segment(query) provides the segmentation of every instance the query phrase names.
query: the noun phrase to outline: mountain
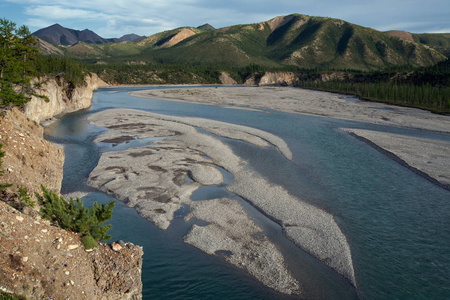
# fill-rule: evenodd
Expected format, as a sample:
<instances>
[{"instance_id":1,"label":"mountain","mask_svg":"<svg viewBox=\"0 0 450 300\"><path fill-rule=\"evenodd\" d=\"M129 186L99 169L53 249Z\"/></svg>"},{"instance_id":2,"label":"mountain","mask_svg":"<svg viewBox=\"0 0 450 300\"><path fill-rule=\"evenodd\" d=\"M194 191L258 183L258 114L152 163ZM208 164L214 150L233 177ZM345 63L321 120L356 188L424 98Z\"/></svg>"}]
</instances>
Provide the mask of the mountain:
<instances>
[{"instance_id":1,"label":"mountain","mask_svg":"<svg viewBox=\"0 0 450 300\"><path fill-rule=\"evenodd\" d=\"M48 27L39 30L33 33L33 35L45 41L54 45L62 45L66 46L73 45L79 42L83 42L89 44L96 44L117 43L127 41L131 41L136 42L141 40L146 37L144 37L134 34L125 35L120 38L116 38L108 39L103 38L94 32L88 29L82 30L82 31L71 29L66 28L58 24L55 24Z\"/></svg>"},{"instance_id":2,"label":"mountain","mask_svg":"<svg viewBox=\"0 0 450 300\"><path fill-rule=\"evenodd\" d=\"M204 24L200 26L197 27L197 29L206 30L215 30L215 28L211 25L207 23L205 24Z\"/></svg>"},{"instance_id":3,"label":"mountain","mask_svg":"<svg viewBox=\"0 0 450 300\"><path fill-rule=\"evenodd\" d=\"M337 19L293 14L285 16L280 16L261 23L238 25L215 29L206 24L198 27L183 27L154 34L136 43L125 42L117 44L96 44L80 43L67 48L65 54L75 58L87 58L105 61L130 63L135 62L175 64L243 66L254 64L272 67L291 65L306 68L377 70L398 65L421 66L431 66L447 58L441 53L450 48L450 40L441 35L436 36L420 35L397 31L383 32L353 24Z\"/></svg>"},{"instance_id":4,"label":"mountain","mask_svg":"<svg viewBox=\"0 0 450 300\"><path fill-rule=\"evenodd\" d=\"M125 35L118 39L117 40L116 42L138 42L147 37L143 36L137 35L133 33L131 34L129 34Z\"/></svg>"}]
</instances>

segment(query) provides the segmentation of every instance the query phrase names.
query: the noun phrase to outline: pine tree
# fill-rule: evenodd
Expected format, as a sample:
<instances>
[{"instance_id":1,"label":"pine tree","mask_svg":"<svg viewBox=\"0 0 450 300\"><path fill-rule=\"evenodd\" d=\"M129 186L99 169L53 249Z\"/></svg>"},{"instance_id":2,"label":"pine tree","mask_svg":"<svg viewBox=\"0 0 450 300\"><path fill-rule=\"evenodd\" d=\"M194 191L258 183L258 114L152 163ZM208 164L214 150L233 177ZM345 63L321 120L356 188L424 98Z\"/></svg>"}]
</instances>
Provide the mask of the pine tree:
<instances>
[{"instance_id":1,"label":"pine tree","mask_svg":"<svg viewBox=\"0 0 450 300\"><path fill-rule=\"evenodd\" d=\"M111 201L105 205L94 202L93 206L89 209L84 207L83 201L78 198L67 201L61 196L58 195L42 186L43 196L36 194L37 197L41 206L41 213L42 217L51 221L55 224L64 229L80 233L84 236L90 236L96 240L107 240L112 237L106 233L112 228L111 224L105 225L101 225L110 220L115 202Z\"/></svg>"},{"instance_id":2,"label":"pine tree","mask_svg":"<svg viewBox=\"0 0 450 300\"><path fill-rule=\"evenodd\" d=\"M30 86L30 75L34 75L35 69L33 62L37 58L38 51L35 45L36 43L28 28L24 25L17 29L15 23L3 18L0 21L0 106L11 104L20 105L24 104L29 100L24 94Z\"/></svg>"}]
</instances>

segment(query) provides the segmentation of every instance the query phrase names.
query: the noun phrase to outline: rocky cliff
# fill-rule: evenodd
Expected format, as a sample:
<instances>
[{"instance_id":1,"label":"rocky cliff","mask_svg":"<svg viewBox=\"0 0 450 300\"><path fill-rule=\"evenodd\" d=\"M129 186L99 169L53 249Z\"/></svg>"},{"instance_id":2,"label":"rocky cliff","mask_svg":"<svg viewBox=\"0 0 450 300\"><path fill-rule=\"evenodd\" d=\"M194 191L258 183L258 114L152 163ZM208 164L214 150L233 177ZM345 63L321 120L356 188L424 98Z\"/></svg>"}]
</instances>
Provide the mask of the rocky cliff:
<instances>
[{"instance_id":1,"label":"rocky cliff","mask_svg":"<svg viewBox=\"0 0 450 300\"><path fill-rule=\"evenodd\" d=\"M44 80L40 80L36 92L37 94L45 96L46 98L32 96L31 100L26 104L24 112L27 117L34 121L41 122L54 116L59 114L71 112L90 107L93 91L100 87L108 86L108 85L95 74L86 76L84 84L78 86L74 86L63 79L59 78L47 78Z\"/></svg>"},{"instance_id":2,"label":"rocky cliff","mask_svg":"<svg viewBox=\"0 0 450 300\"><path fill-rule=\"evenodd\" d=\"M280 86L293 86L299 80L297 75L291 72L267 72L259 78L252 76L246 79L244 83L246 85L254 86L252 85L265 86L275 85Z\"/></svg>"},{"instance_id":3,"label":"rocky cliff","mask_svg":"<svg viewBox=\"0 0 450 300\"><path fill-rule=\"evenodd\" d=\"M17 108L4 111L0 115L0 142L5 153L2 168L5 172L0 178L0 183L10 182L14 185L0 194L0 238L0 291L22 295L29 299L142 299L141 271L143 251L141 247L128 243L122 245L122 249L115 251L109 244L101 244L91 252L85 251L80 241L80 235L52 226L46 221L40 219L35 209L27 208L21 212L10 206L14 200L18 186L24 186L30 193L39 192L41 184L58 193L60 191L63 172L64 154L61 148L43 139L43 129L37 122L61 113L72 111L90 106L93 89L100 85L97 76L88 76L85 86L66 91L67 85L52 78L42 85L40 93L48 96L49 102L34 97L32 102L25 107L25 114Z\"/></svg>"}]
</instances>

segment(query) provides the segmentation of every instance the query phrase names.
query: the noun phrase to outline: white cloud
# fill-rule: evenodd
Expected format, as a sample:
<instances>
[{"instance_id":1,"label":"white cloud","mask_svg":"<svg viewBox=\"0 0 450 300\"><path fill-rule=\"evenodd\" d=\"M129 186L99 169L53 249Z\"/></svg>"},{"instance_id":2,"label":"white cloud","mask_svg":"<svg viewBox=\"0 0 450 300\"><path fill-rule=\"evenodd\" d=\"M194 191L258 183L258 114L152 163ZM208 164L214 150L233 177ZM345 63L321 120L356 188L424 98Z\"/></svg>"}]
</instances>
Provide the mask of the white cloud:
<instances>
[{"instance_id":1,"label":"white cloud","mask_svg":"<svg viewBox=\"0 0 450 300\"><path fill-rule=\"evenodd\" d=\"M109 16L105 14L87 10L80 9L64 8L57 5L53 6L47 5L45 6L35 6L26 8L25 12L28 15L40 17L42 16L46 19L56 20L57 19L96 19L100 18L103 19Z\"/></svg>"},{"instance_id":2,"label":"white cloud","mask_svg":"<svg viewBox=\"0 0 450 300\"><path fill-rule=\"evenodd\" d=\"M66 27L77 29L89 28L103 36L110 37L131 32L148 35L161 31L183 26L198 26L205 23L218 27L259 22L268 20L276 16L297 13L319 16L325 16L342 19L356 24L381 30L397 29L410 30L415 32L433 30L443 31L450 26L447 15L450 15L450 7L447 0L381 0L375 1L343 0L339 1L329 0L304 1L292 0L176 0L48 0L5 0L23 7L24 14L28 16L28 26L38 29L43 24L50 24L59 23Z\"/></svg>"}]
</instances>

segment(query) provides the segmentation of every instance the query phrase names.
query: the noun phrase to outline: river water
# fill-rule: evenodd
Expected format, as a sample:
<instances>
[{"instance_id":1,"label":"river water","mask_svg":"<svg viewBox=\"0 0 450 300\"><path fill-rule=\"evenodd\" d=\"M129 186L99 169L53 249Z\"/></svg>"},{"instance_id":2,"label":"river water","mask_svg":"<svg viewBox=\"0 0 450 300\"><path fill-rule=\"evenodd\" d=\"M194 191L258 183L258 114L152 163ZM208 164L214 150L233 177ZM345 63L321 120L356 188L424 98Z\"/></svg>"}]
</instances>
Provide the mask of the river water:
<instances>
[{"instance_id":1,"label":"river water","mask_svg":"<svg viewBox=\"0 0 450 300\"><path fill-rule=\"evenodd\" d=\"M253 127L270 132L284 139L293 151L293 161L288 160L275 150L257 147L238 141L223 139L237 155L249 162L249 166L272 182L281 185L298 198L332 213L347 238L351 248L357 284L355 289L346 280L307 254L286 242L280 241L285 249L291 248L287 260L296 276L302 279L305 299L450 299L450 193L413 173L362 142L342 132L338 128L362 128L444 140L450 140L449 136L434 133L318 117L264 110L252 111L131 97L129 91L162 87L121 87L100 89L94 93L91 109L68 115L46 128L46 139L64 145L66 157L62 193L81 191L89 193L84 199L87 206L94 201L104 203L115 199L86 186L86 178L96 165L102 152L139 146L152 141L136 141L119 145L117 149L92 142L105 129L89 125L86 116L108 108L133 108L169 115L201 117ZM182 218L189 208L185 207L178 211L172 225L165 231L159 229L117 200L112 221L112 240L122 239L144 247L143 282L143 299L290 299L263 286L243 271L230 266L219 258L207 255L197 249L182 242L182 237L189 229L190 224L185 224ZM266 230L280 231L277 225L265 220L259 220Z\"/></svg>"}]
</instances>

